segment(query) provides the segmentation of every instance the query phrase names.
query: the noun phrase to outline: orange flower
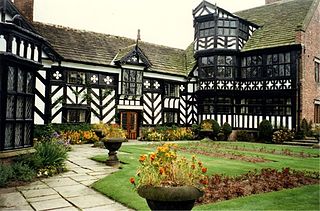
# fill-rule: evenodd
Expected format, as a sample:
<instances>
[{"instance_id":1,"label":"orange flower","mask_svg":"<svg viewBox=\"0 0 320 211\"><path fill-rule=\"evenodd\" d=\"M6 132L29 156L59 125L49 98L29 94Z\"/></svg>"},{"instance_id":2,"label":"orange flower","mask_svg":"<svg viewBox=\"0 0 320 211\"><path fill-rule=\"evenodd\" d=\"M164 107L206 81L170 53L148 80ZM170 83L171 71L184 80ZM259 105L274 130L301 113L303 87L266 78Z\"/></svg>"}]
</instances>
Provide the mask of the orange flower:
<instances>
[{"instance_id":1,"label":"orange flower","mask_svg":"<svg viewBox=\"0 0 320 211\"><path fill-rule=\"evenodd\" d=\"M161 175L165 173L165 169L162 167L160 167L159 170L159 172Z\"/></svg>"},{"instance_id":2,"label":"orange flower","mask_svg":"<svg viewBox=\"0 0 320 211\"><path fill-rule=\"evenodd\" d=\"M202 162L200 161L199 160L198 164L201 168L202 166Z\"/></svg>"},{"instance_id":3,"label":"orange flower","mask_svg":"<svg viewBox=\"0 0 320 211\"><path fill-rule=\"evenodd\" d=\"M208 184L208 180L201 179L200 182L201 184L206 185Z\"/></svg>"},{"instance_id":4,"label":"orange flower","mask_svg":"<svg viewBox=\"0 0 320 211\"><path fill-rule=\"evenodd\" d=\"M133 184L135 184L135 180L132 176L130 179L130 183Z\"/></svg>"},{"instance_id":5,"label":"orange flower","mask_svg":"<svg viewBox=\"0 0 320 211\"><path fill-rule=\"evenodd\" d=\"M202 173L206 173L207 172L207 168L203 167L202 167L201 171L202 169Z\"/></svg>"},{"instance_id":6,"label":"orange flower","mask_svg":"<svg viewBox=\"0 0 320 211\"><path fill-rule=\"evenodd\" d=\"M146 159L146 155L140 155L139 161L142 162L144 162Z\"/></svg>"},{"instance_id":7,"label":"orange flower","mask_svg":"<svg viewBox=\"0 0 320 211\"><path fill-rule=\"evenodd\" d=\"M150 160L153 161L154 161L154 160L156 156L154 153L150 155Z\"/></svg>"},{"instance_id":8,"label":"orange flower","mask_svg":"<svg viewBox=\"0 0 320 211\"><path fill-rule=\"evenodd\" d=\"M191 167L193 169L195 169L195 164L192 164Z\"/></svg>"}]
</instances>

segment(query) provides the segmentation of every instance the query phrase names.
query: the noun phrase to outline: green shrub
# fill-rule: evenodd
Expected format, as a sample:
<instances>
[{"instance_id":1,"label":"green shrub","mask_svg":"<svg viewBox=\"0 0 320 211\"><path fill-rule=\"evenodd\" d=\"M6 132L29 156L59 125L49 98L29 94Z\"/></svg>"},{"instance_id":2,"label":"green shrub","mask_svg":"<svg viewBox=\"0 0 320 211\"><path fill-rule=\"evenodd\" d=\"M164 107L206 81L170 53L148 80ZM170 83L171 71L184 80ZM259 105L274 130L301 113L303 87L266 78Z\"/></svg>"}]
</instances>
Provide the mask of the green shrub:
<instances>
[{"instance_id":1,"label":"green shrub","mask_svg":"<svg viewBox=\"0 0 320 211\"><path fill-rule=\"evenodd\" d=\"M281 129L277 131L276 130L273 134L273 138L272 139L273 143L280 144L282 144L284 142L293 140L295 136L295 133L294 132L290 130L285 128L286 129Z\"/></svg>"},{"instance_id":2,"label":"green shrub","mask_svg":"<svg viewBox=\"0 0 320 211\"><path fill-rule=\"evenodd\" d=\"M220 131L220 127L219 123L215 120L212 120L212 125L213 133L214 137L218 137L216 136L218 135Z\"/></svg>"},{"instance_id":3,"label":"green shrub","mask_svg":"<svg viewBox=\"0 0 320 211\"><path fill-rule=\"evenodd\" d=\"M33 180L35 178L36 174L35 170L32 169L32 168L25 164L21 163L15 163L11 165L13 172L13 180L22 181L28 182Z\"/></svg>"},{"instance_id":4,"label":"green shrub","mask_svg":"<svg viewBox=\"0 0 320 211\"><path fill-rule=\"evenodd\" d=\"M225 122L222 127L221 129L224 135L224 140L227 141L229 137L229 136L232 132L232 128L230 124L227 122Z\"/></svg>"},{"instance_id":5,"label":"green shrub","mask_svg":"<svg viewBox=\"0 0 320 211\"><path fill-rule=\"evenodd\" d=\"M201 126L197 124L193 124L191 128L192 132L193 132L196 139L198 139L200 134Z\"/></svg>"},{"instance_id":6,"label":"green shrub","mask_svg":"<svg viewBox=\"0 0 320 211\"><path fill-rule=\"evenodd\" d=\"M13 171L10 165L1 164L0 162L0 187L4 187L13 176Z\"/></svg>"},{"instance_id":7,"label":"green shrub","mask_svg":"<svg viewBox=\"0 0 320 211\"><path fill-rule=\"evenodd\" d=\"M260 141L265 141L263 142L270 143L272 141L273 129L272 125L271 125L270 121L266 120L263 120L259 125L259 137Z\"/></svg>"},{"instance_id":8,"label":"green shrub","mask_svg":"<svg viewBox=\"0 0 320 211\"><path fill-rule=\"evenodd\" d=\"M52 124L47 124L45 125L34 125L34 133L33 131L34 136L33 136L34 138L43 139L50 138L51 136L55 131L53 128Z\"/></svg>"},{"instance_id":9,"label":"green shrub","mask_svg":"<svg viewBox=\"0 0 320 211\"><path fill-rule=\"evenodd\" d=\"M65 161L67 158L67 149L63 146L53 141L49 140L48 141L44 141L40 142L35 145L36 152L34 154L35 157L33 158L36 162L36 163L40 162L42 166L38 166L38 167L55 166L63 165Z\"/></svg>"},{"instance_id":10,"label":"green shrub","mask_svg":"<svg viewBox=\"0 0 320 211\"><path fill-rule=\"evenodd\" d=\"M236 132L236 137L237 141L244 142L246 142L251 141L251 137L249 133L247 131L243 130L240 130Z\"/></svg>"}]
</instances>

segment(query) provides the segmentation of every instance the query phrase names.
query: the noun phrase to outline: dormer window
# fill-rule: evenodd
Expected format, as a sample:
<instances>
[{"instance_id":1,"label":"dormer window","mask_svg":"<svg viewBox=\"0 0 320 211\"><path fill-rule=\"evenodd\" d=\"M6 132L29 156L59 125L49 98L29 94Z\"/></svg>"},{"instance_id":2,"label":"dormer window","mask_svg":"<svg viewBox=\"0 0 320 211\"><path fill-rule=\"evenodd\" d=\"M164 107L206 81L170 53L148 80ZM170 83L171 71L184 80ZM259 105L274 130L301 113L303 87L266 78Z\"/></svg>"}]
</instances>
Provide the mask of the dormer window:
<instances>
[{"instance_id":1,"label":"dormer window","mask_svg":"<svg viewBox=\"0 0 320 211\"><path fill-rule=\"evenodd\" d=\"M123 69L122 74L122 94L124 95L137 96L142 95L142 71L129 69Z\"/></svg>"}]
</instances>

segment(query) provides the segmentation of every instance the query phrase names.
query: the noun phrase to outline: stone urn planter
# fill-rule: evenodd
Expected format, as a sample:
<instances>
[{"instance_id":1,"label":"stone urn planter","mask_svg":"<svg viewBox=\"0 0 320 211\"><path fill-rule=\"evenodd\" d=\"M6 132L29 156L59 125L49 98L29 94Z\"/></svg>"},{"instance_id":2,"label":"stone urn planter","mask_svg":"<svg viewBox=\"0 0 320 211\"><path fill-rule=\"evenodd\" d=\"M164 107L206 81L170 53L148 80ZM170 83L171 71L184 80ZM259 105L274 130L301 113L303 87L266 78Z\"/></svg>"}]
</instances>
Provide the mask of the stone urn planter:
<instances>
[{"instance_id":1,"label":"stone urn planter","mask_svg":"<svg viewBox=\"0 0 320 211\"><path fill-rule=\"evenodd\" d=\"M102 138L102 142L104 143L105 148L109 151L107 160L106 161L106 165L111 166L116 166L120 165L120 162L117 156L117 152L121 146L123 142L127 142L127 139L125 138Z\"/></svg>"},{"instance_id":2,"label":"stone urn planter","mask_svg":"<svg viewBox=\"0 0 320 211\"><path fill-rule=\"evenodd\" d=\"M106 137L101 129L95 129L94 131L98 137L99 137L101 142L103 142L104 145L107 150L109 151L107 160L106 161L106 165L111 166L119 166L120 164L120 162L117 156L117 152L121 146L123 142L127 142L127 139L125 138L118 138Z\"/></svg>"},{"instance_id":3,"label":"stone urn planter","mask_svg":"<svg viewBox=\"0 0 320 211\"><path fill-rule=\"evenodd\" d=\"M140 196L146 199L148 205L151 210L191 210L193 207L196 199L197 199L203 195L203 192L198 189L198 188L191 186L167 187L140 186L137 190Z\"/></svg>"}]
</instances>

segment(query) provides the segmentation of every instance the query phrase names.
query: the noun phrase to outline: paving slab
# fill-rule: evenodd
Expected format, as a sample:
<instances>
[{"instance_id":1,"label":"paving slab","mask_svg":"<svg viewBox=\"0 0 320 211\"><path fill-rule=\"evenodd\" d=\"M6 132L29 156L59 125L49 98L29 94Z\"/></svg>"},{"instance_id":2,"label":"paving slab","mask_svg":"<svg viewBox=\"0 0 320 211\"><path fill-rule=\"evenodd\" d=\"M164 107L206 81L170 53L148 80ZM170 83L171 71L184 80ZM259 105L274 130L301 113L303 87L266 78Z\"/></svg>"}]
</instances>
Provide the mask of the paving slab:
<instances>
[{"instance_id":1,"label":"paving slab","mask_svg":"<svg viewBox=\"0 0 320 211\"><path fill-rule=\"evenodd\" d=\"M65 198L80 196L83 196L97 194L97 192L92 189L87 187L87 186L80 184L76 184L78 185L67 186L57 187L53 188L61 195Z\"/></svg>"},{"instance_id":2,"label":"paving slab","mask_svg":"<svg viewBox=\"0 0 320 211\"><path fill-rule=\"evenodd\" d=\"M65 200L61 198L59 199L53 199L44 201L34 202L30 203L35 209L41 211L41 210L45 210L61 208L71 208L73 207L72 204L71 204Z\"/></svg>"},{"instance_id":3,"label":"paving slab","mask_svg":"<svg viewBox=\"0 0 320 211\"><path fill-rule=\"evenodd\" d=\"M57 192L50 188L45 188L47 189L41 189L31 190L27 190L21 191L24 196L28 199L29 198L45 196L52 195L56 194Z\"/></svg>"},{"instance_id":4,"label":"paving slab","mask_svg":"<svg viewBox=\"0 0 320 211\"><path fill-rule=\"evenodd\" d=\"M0 195L0 207L7 207L23 206L28 205L27 201L25 199L21 193L19 192L12 192L10 193L4 193ZM0 209L1 210L2 208Z\"/></svg>"},{"instance_id":5,"label":"paving slab","mask_svg":"<svg viewBox=\"0 0 320 211\"><path fill-rule=\"evenodd\" d=\"M31 190L42 189L49 188L48 185L47 185L41 181L36 181L24 186L20 186L16 188L21 191L22 190Z\"/></svg>"},{"instance_id":6,"label":"paving slab","mask_svg":"<svg viewBox=\"0 0 320 211\"><path fill-rule=\"evenodd\" d=\"M49 200L62 198L57 192L56 194L44 196L42 196L30 198L27 199L28 202L36 202Z\"/></svg>"},{"instance_id":7,"label":"paving slab","mask_svg":"<svg viewBox=\"0 0 320 211\"><path fill-rule=\"evenodd\" d=\"M81 181L80 183L88 187L90 186L95 182L99 180L98 178L91 180Z\"/></svg>"},{"instance_id":8,"label":"paving slab","mask_svg":"<svg viewBox=\"0 0 320 211\"><path fill-rule=\"evenodd\" d=\"M87 174L79 174L77 175L70 175L69 177L74 180L78 182L86 181L88 180L92 180L96 179L95 177Z\"/></svg>"},{"instance_id":9,"label":"paving slab","mask_svg":"<svg viewBox=\"0 0 320 211\"><path fill-rule=\"evenodd\" d=\"M4 208L0 207L0 210L3 211L34 211L34 209L29 205L25 205L21 206L17 206L8 208Z\"/></svg>"},{"instance_id":10,"label":"paving slab","mask_svg":"<svg viewBox=\"0 0 320 211\"><path fill-rule=\"evenodd\" d=\"M88 195L86 196L84 195L76 197L68 198L69 201L76 206L81 209L95 207L107 205L113 204L116 203L112 200L98 193L93 195Z\"/></svg>"},{"instance_id":11,"label":"paving slab","mask_svg":"<svg viewBox=\"0 0 320 211\"><path fill-rule=\"evenodd\" d=\"M51 179L46 179L42 181L47 184L50 187L54 187L67 186L79 184L77 182L69 178L61 177L57 178Z\"/></svg>"}]
</instances>

